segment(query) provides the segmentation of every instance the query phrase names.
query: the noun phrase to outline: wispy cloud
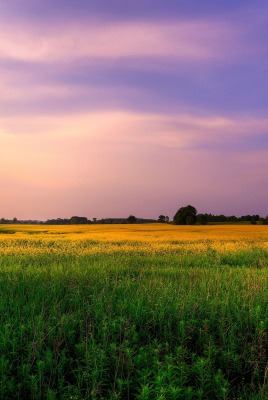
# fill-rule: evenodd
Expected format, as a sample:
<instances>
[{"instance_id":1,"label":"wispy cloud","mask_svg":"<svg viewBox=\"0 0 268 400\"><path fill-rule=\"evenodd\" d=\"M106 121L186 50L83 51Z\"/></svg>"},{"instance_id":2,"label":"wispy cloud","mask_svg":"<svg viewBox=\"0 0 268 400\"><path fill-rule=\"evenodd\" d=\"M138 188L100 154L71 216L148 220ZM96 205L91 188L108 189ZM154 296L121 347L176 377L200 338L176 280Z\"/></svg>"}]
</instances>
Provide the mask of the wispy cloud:
<instances>
[{"instance_id":1,"label":"wispy cloud","mask_svg":"<svg viewBox=\"0 0 268 400\"><path fill-rule=\"evenodd\" d=\"M115 143L121 142L140 143L148 143L165 147L177 147L182 149L193 148L214 144L221 151L225 145L239 141L244 141L250 138L256 139L268 132L268 119L255 117L239 118L220 116L198 116L191 114L155 114L129 112L120 110L103 111L88 113L81 113L65 115L35 116L24 116L13 119L12 117L0 118L0 127L7 137L20 136L22 141L26 137L39 137L65 139L72 138L76 140L102 140Z\"/></svg>"},{"instance_id":2,"label":"wispy cloud","mask_svg":"<svg viewBox=\"0 0 268 400\"><path fill-rule=\"evenodd\" d=\"M240 45L243 34L240 29L227 22L213 22L205 21L187 21L166 23L152 22L129 22L97 24L93 22L78 24L68 21L64 24L36 26L32 24L17 27L1 22L0 33L0 54L2 58L44 63L63 62L78 59L88 58L95 59L110 59L144 57L148 58L153 57L171 57L176 59L195 60L204 60L223 59L228 54L236 57L237 53L248 53L252 48Z\"/></svg>"}]
</instances>

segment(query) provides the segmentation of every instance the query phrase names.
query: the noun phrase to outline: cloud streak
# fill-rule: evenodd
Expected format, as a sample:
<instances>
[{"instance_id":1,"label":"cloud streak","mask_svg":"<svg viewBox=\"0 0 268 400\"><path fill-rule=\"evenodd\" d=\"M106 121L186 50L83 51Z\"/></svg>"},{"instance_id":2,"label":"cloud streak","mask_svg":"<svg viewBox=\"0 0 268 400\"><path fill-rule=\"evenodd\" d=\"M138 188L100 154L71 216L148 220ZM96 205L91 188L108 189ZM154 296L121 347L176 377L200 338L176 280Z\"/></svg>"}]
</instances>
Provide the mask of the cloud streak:
<instances>
[{"instance_id":1,"label":"cloud streak","mask_svg":"<svg viewBox=\"0 0 268 400\"><path fill-rule=\"evenodd\" d=\"M62 25L38 26L31 24L26 26L22 25L17 27L1 23L0 34L0 58L30 62L51 63L58 62L62 63L85 58L94 59L152 58L161 58L170 57L175 59L192 60L203 60L224 59L228 53L234 57L239 53L249 54L250 48L241 45L242 32L231 24L227 22L214 22L203 20L205 21L187 21L166 23L144 22L126 22L97 24L91 21L83 24L78 24L71 22Z\"/></svg>"},{"instance_id":2,"label":"cloud streak","mask_svg":"<svg viewBox=\"0 0 268 400\"><path fill-rule=\"evenodd\" d=\"M128 136L131 140L146 141L146 134L154 140L161 134L163 135L163 141L158 142L163 144L167 143L166 134L170 133L173 137L182 136L188 139L188 144L196 144L199 136L202 143L214 140L225 141L237 139L241 139L266 133L268 129L268 119L252 117L240 118L221 116L198 116L191 114L168 114L140 113L120 110L89 112L87 113L76 113L67 115L43 116L36 115L31 118L27 116L14 119L10 117L0 118L0 126L3 132L10 135L43 135L47 136L56 135L69 137L71 135L78 137L85 135L94 135L101 138L104 133L109 137L109 133L114 132L110 137L111 141L123 139Z\"/></svg>"}]
</instances>

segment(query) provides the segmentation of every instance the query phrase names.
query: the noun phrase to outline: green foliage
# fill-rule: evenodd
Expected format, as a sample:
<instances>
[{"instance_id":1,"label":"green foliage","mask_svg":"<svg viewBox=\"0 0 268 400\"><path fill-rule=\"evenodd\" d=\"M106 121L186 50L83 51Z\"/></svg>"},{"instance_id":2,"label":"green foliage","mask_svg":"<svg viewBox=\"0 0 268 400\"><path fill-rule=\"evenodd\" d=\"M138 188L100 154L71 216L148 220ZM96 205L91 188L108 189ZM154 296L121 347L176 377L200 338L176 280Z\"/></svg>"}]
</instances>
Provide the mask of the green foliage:
<instances>
[{"instance_id":1,"label":"green foliage","mask_svg":"<svg viewBox=\"0 0 268 400\"><path fill-rule=\"evenodd\" d=\"M196 222L201 225L207 225L208 222L206 214L197 214L196 218Z\"/></svg>"},{"instance_id":2,"label":"green foliage","mask_svg":"<svg viewBox=\"0 0 268 400\"><path fill-rule=\"evenodd\" d=\"M133 215L130 215L127 219L127 220L129 223L133 223L137 222L137 218Z\"/></svg>"},{"instance_id":3,"label":"green foliage","mask_svg":"<svg viewBox=\"0 0 268 400\"><path fill-rule=\"evenodd\" d=\"M168 223L169 221L169 217L164 215L160 215L158 218L158 222L163 223Z\"/></svg>"},{"instance_id":4,"label":"green foliage","mask_svg":"<svg viewBox=\"0 0 268 400\"><path fill-rule=\"evenodd\" d=\"M72 218L71 216L70 223L71 224L87 224L88 222L87 218L85 217L73 216Z\"/></svg>"},{"instance_id":5,"label":"green foliage","mask_svg":"<svg viewBox=\"0 0 268 400\"><path fill-rule=\"evenodd\" d=\"M260 252L245 252L223 255L215 251L199 254L188 252L144 257L138 250L129 254L99 254L79 256L47 254L43 255L8 255L0 257L0 336L0 399L131 399L193 399L220 399L266 400L268 387L267 372L267 272L268 252L262 250L262 266L257 268L260 263Z\"/></svg>"},{"instance_id":6,"label":"green foliage","mask_svg":"<svg viewBox=\"0 0 268 400\"><path fill-rule=\"evenodd\" d=\"M185 207L182 207L178 210L173 219L175 224L180 225L193 225L196 221L196 217L197 211L193 206L189 205Z\"/></svg>"}]
</instances>

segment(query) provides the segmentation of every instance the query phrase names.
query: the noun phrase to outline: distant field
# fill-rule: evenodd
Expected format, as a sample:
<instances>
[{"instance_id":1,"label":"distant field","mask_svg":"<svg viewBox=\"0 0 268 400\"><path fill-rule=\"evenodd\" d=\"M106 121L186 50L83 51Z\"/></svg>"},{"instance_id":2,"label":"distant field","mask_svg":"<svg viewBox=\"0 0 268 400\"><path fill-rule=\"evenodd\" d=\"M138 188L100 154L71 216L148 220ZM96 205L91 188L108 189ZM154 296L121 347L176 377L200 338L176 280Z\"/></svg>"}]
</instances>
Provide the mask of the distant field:
<instances>
[{"instance_id":1,"label":"distant field","mask_svg":"<svg viewBox=\"0 0 268 400\"><path fill-rule=\"evenodd\" d=\"M124 225L92 225L66 226L24 225L0 225L0 399L67 399L71 400L98 399L206 399L267 400L268 393L268 226L246 225L177 226L164 224Z\"/></svg>"}]
</instances>

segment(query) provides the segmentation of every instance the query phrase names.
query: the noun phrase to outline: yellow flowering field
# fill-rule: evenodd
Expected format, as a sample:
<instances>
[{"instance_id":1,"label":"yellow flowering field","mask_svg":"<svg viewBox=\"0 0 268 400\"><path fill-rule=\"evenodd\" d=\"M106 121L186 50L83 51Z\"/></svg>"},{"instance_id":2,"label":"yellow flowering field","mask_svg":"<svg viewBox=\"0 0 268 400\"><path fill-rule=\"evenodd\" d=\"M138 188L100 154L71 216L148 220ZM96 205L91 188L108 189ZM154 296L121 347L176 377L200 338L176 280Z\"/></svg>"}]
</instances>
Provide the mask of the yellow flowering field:
<instances>
[{"instance_id":1,"label":"yellow flowering field","mask_svg":"<svg viewBox=\"0 0 268 400\"><path fill-rule=\"evenodd\" d=\"M243 250L262 249L268 250L268 226L254 225L222 225L190 226L179 226L163 224L123 225L93 225L48 226L44 225L0 225L0 254L43 254L49 252L81 255L85 254L106 253L126 253L137 252L146 254L188 252L201 253L211 249L220 253L239 252Z\"/></svg>"}]
</instances>

